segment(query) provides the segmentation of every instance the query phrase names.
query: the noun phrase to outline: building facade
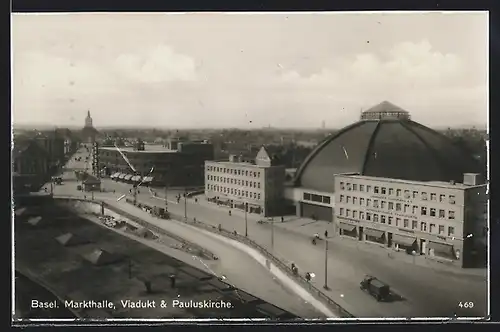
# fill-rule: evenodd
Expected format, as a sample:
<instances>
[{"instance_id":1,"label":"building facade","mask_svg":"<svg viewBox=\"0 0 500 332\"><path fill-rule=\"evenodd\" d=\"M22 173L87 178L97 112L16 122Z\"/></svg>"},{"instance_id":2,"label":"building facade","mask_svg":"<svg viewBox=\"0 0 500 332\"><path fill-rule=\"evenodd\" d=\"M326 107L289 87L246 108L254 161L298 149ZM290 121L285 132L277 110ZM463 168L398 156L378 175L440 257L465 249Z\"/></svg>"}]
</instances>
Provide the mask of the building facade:
<instances>
[{"instance_id":1,"label":"building facade","mask_svg":"<svg viewBox=\"0 0 500 332\"><path fill-rule=\"evenodd\" d=\"M159 186L182 187L187 186L200 187L204 185L204 161L213 159L213 145L206 141L199 142L183 142L176 145L174 149L170 149L168 146L143 144L143 148L131 147L123 147L118 149L115 147L100 147L98 156L99 162L99 169L105 169L106 174L109 176L115 173L146 176L153 168L151 183L152 186ZM128 162L137 170L137 175L129 166ZM126 156L127 162L123 157L120 151Z\"/></svg>"},{"instance_id":2,"label":"building facade","mask_svg":"<svg viewBox=\"0 0 500 332\"><path fill-rule=\"evenodd\" d=\"M420 254L451 261L464 267L472 266L477 263L479 253L486 247L487 213L487 204L486 185L480 183L478 174L465 174L463 183L427 182L401 180L354 175L335 175L335 206L334 220L339 235L374 243L415 254Z\"/></svg>"},{"instance_id":3,"label":"building facade","mask_svg":"<svg viewBox=\"0 0 500 332\"><path fill-rule=\"evenodd\" d=\"M30 140L14 142L12 154L12 159L13 189L15 193L20 193L24 192L37 191L47 179L49 171L49 157L46 150L39 146L33 139L28 139Z\"/></svg>"},{"instance_id":4,"label":"building facade","mask_svg":"<svg viewBox=\"0 0 500 332\"><path fill-rule=\"evenodd\" d=\"M253 163L243 161L239 158L234 156L228 161L207 161L205 164L205 194L207 199L212 202L234 208L244 210L246 205L249 213L259 214L265 216L272 216L282 214L283 200L283 193L285 178L285 166L274 164L272 158L270 158L265 148L261 148L256 157Z\"/></svg>"}]
</instances>

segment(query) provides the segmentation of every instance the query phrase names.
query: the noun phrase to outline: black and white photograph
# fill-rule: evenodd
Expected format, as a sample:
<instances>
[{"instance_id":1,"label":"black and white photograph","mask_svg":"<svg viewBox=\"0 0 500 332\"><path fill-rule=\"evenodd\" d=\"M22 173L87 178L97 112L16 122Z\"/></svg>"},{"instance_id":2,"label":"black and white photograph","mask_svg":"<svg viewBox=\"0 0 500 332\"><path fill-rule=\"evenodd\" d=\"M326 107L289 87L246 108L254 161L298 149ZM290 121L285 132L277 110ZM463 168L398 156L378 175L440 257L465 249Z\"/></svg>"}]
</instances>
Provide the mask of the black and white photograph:
<instances>
[{"instance_id":1,"label":"black and white photograph","mask_svg":"<svg viewBox=\"0 0 500 332\"><path fill-rule=\"evenodd\" d=\"M346 12L24 13L11 14L12 142L12 322L135 321L147 322L238 321L405 321L485 320L489 315L489 210L488 125L489 103L488 12L386 12Z\"/></svg>"}]
</instances>

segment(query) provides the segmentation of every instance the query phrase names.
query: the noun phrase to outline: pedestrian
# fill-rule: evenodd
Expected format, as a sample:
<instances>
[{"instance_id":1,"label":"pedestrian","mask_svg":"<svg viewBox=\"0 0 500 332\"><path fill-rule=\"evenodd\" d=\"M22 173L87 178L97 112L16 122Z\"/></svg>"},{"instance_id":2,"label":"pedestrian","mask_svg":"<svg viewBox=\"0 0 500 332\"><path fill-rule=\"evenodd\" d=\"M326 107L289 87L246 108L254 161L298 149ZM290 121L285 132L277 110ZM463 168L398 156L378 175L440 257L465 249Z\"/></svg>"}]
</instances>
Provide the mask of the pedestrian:
<instances>
[{"instance_id":1,"label":"pedestrian","mask_svg":"<svg viewBox=\"0 0 500 332\"><path fill-rule=\"evenodd\" d=\"M305 277L306 281L310 282L311 278L311 276L309 272L306 272Z\"/></svg>"},{"instance_id":2,"label":"pedestrian","mask_svg":"<svg viewBox=\"0 0 500 332\"><path fill-rule=\"evenodd\" d=\"M328 232L326 229L324 234L325 236L325 238L328 238Z\"/></svg>"},{"instance_id":3,"label":"pedestrian","mask_svg":"<svg viewBox=\"0 0 500 332\"><path fill-rule=\"evenodd\" d=\"M195 203L199 202L198 201L197 197L196 199L195 197Z\"/></svg>"},{"instance_id":4,"label":"pedestrian","mask_svg":"<svg viewBox=\"0 0 500 332\"><path fill-rule=\"evenodd\" d=\"M284 222L284 217L282 215L281 220L281 222Z\"/></svg>"}]
</instances>

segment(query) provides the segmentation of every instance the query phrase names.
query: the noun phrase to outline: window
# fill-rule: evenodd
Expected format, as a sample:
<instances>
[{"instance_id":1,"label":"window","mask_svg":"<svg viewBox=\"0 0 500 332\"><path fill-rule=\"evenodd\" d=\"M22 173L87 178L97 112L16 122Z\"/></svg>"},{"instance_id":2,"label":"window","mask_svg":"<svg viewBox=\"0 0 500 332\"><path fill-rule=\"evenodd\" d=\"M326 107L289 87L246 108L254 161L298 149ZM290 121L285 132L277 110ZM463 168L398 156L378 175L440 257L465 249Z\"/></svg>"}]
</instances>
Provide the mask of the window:
<instances>
[{"instance_id":1,"label":"window","mask_svg":"<svg viewBox=\"0 0 500 332\"><path fill-rule=\"evenodd\" d=\"M371 206L371 199L367 199L367 201L366 206L369 207Z\"/></svg>"},{"instance_id":2,"label":"window","mask_svg":"<svg viewBox=\"0 0 500 332\"><path fill-rule=\"evenodd\" d=\"M394 195L394 188L389 188L388 192L390 196L391 195Z\"/></svg>"},{"instance_id":3,"label":"window","mask_svg":"<svg viewBox=\"0 0 500 332\"><path fill-rule=\"evenodd\" d=\"M366 190L366 192L370 192L371 190L371 185L367 185Z\"/></svg>"},{"instance_id":4,"label":"window","mask_svg":"<svg viewBox=\"0 0 500 332\"><path fill-rule=\"evenodd\" d=\"M432 233L435 231L436 225L431 223L429 226L429 232Z\"/></svg>"},{"instance_id":5,"label":"window","mask_svg":"<svg viewBox=\"0 0 500 332\"><path fill-rule=\"evenodd\" d=\"M425 222L421 222L421 225L420 230L425 232L426 230L427 232L427 224Z\"/></svg>"},{"instance_id":6,"label":"window","mask_svg":"<svg viewBox=\"0 0 500 332\"><path fill-rule=\"evenodd\" d=\"M444 234L444 226L443 225L439 225L438 230L439 234Z\"/></svg>"},{"instance_id":7,"label":"window","mask_svg":"<svg viewBox=\"0 0 500 332\"><path fill-rule=\"evenodd\" d=\"M396 211L401 211L401 203L396 203Z\"/></svg>"},{"instance_id":8,"label":"window","mask_svg":"<svg viewBox=\"0 0 500 332\"><path fill-rule=\"evenodd\" d=\"M405 190L404 193L404 197L405 199L409 199L411 196L410 192L409 190Z\"/></svg>"},{"instance_id":9,"label":"window","mask_svg":"<svg viewBox=\"0 0 500 332\"><path fill-rule=\"evenodd\" d=\"M386 216L385 215L381 215L381 223L385 224L386 222Z\"/></svg>"},{"instance_id":10,"label":"window","mask_svg":"<svg viewBox=\"0 0 500 332\"><path fill-rule=\"evenodd\" d=\"M455 211L448 211L448 219L452 220L455 219Z\"/></svg>"},{"instance_id":11,"label":"window","mask_svg":"<svg viewBox=\"0 0 500 332\"><path fill-rule=\"evenodd\" d=\"M416 199L418 195L418 191L413 191L412 194L412 198L415 199Z\"/></svg>"},{"instance_id":12,"label":"window","mask_svg":"<svg viewBox=\"0 0 500 332\"><path fill-rule=\"evenodd\" d=\"M399 197L401 196L401 189L397 189L396 192L396 196Z\"/></svg>"},{"instance_id":13,"label":"window","mask_svg":"<svg viewBox=\"0 0 500 332\"><path fill-rule=\"evenodd\" d=\"M398 227L400 226L401 222L401 218L398 218L397 216L396 221L396 222L395 226Z\"/></svg>"},{"instance_id":14,"label":"window","mask_svg":"<svg viewBox=\"0 0 500 332\"><path fill-rule=\"evenodd\" d=\"M359 212L359 219L363 220L364 218L364 212Z\"/></svg>"},{"instance_id":15,"label":"window","mask_svg":"<svg viewBox=\"0 0 500 332\"><path fill-rule=\"evenodd\" d=\"M322 200L322 196L320 195L312 194L311 196L311 200L315 202L320 202L321 204Z\"/></svg>"},{"instance_id":16,"label":"window","mask_svg":"<svg viewBox=\"0 0 500 332\"><path fill-rule=\"evenodd\" d=\"M379 218L378 214L374 214L373 217L373 221L375 222L379 222Z\"/></svg>"},{"instance_id":17,"label":"window","mask_svg":"<svg viewBox=\"0 0 500 332\"><path fill-rule=\"evenodd\" d=\"M352 187L353 191L357 191L357 184L353 184Z\"/></svg>"},{"instance_id":18,"label":"window","mask_svg":"<svg viewBox=\"0 0 500 332\"><path fill-rule=\"evenodd\" d=\"M330 197L328 196L323 196L323 203L328 204L330 204Z\"/></svg>"},{"instance_id":19,"label":"window","mask_svg":"<svg viewBox=\"0 0 500 332\"><path fill-rule=\"evenodd\" d=\"M394 208L394 203L393 202L389 202L388 204L388 208L389 210L393 210Z\"/></svg>"},{"instance_id":20,"label":"window","mask_svg":"<svg viewBox=\"0 0 500 332\"><path fill-rule=\"evenodd\" d=\"M306 200L311 200L311 194L307 193L303 193L303 199ZM342 195L341 197L341 202L342 200Z\"/></svg>"},{"instance_id":21,"label":"window","mask_svg":"<svg viewBox=\"0 0 500 332\"><path fill-rule=\"evenodd\" d=\"M412 229L417 229L417 221L416 220L412 220Z\"/></svg>"},{"instance_id":22,"label":"window","mask_svg":"<svg viewBox=\"0 0 500 332\"><path fill-rule=\"evenodd\" d=\"M440 194L439 199L440 202L444 202L445 200L445 195L444 194Z\"/></svg>"},{"instance_id":23,"label":"window","mask_svg":"<svg viewBox=\"0 0 500 332\"><path fill-rule=\"evenodd\" d=\"M383 187L381 189L381 194L386 195L386 189L387 188Z\"/></svg>"},{"instance_id":24,"label":"window","mask_svg":"<svg viewBox=\"0 0 500 332\"><path fill-rule=\"evenodd\" d=\"M357 219L357 211L353 210L352 214L353 212L353 218Z\"/></svg>"},{"instance_id":25,"label":"window","mask_svg":"<svg viewBox=\"0 0 500 332\"><path fill-rule=\"evenodd\" d=\"M423 200L427 200L427 193L426 192L422 192L421 195L421 199Z\"/></svg>"},{"instance_id":26,"label":"window","mask_svg":"<svg viewBox=\"0 0 500 332\"><path fill-rule=\"evenodd\" d=\"M379 192L379 188L380 187L376 186L374 188L374 193L378 194Z\"/></svg>"},{"instance_id":27,"label":"window","mask_svg":"<svg viewBox=\"0 0 500 332\"><path fill-rule=\"evenodd\" d=\"M421 215L427 215L427 208L425 207L421 207Z\"/></svg>"},{"instance_id":28,"label":"window","mask_svg":"<svg viewBox=\"0 0 500 332\"><path fill-rule=\"evenodd\" d=\"M436 210L435 208L431 208L430 211L430 216L432 217L436 217Z\"/></svg>"},{"instance_id":29,"label":"window","mask_svg":"<svg viewBox=\"0 0 500 332\"><path fill-rule=\"evenodd\" d=\"M261 185L260 187L260 183L257 183L258 188L260 189Z\"/></svg>"},{"instance_id":30,"label":"window","mask_svg":"<svg viewBox=\"0 0 500 332\"><path fill-rule=\"evenodd\" d=\"M359 191L364 191L365 187L364 189L364 185L360 184L359 187Z\"/></svg>"},{"instance_id":31,"label":"window","mask_svg":"<svg viewBox=\"0 0 500 332\"><path fill-rule=\"evenodd\" d=\"M412 208L412 214L417 214L418 208L418 206L413 205Z\"/></svg>"},{"instance_id":32,"label":"window","mask_svg":"<svg viewBox=\"0 0 500 332\"><path fill-rule=\"evenodd\" d=\"M365 199L364 198L360 198L360 205L364 205L364 201Z\"/></svg>"},{"instance_id":33,"label":"window","mask_svg":"<svg viewBox=\"0 0 500 332\"><path fill-rule=\"evenodd\" d=\"M351 183L346 183L347 190L349 191L353 190L352 189Z\"/></svg>"},{"instance_id":34,"label":"window","mask_svg":"<svg viewBox=\"0 0 500 332\"><path fill-rule=\"evenodd\" d=\"M410 205L408 204L404 204L404 211L405 213L409 213L410 209Z\"/></svg>"},{"instance_id":35,"label":"window","mask_svg":"<svg viewBox=\"0 0 500 332\"><path fill-rule=\"evenodd\" d=\"M346 198L346 203L350 203L350 198L352 197L348 196Z\"/></svg>"},{"instance_id":36,"label":"window","mask_svg":"<svg viewBox=\"0 0 500 332\"><path fill-rule=\"evenodd\" d=\"M440 209L439 212L439 218L445 218L445 210Z\"/></svg>"},{"instance_id":37,"label":"window","mask_svg":"<svg viewBox=\"0 0 500 332\"><path fill-rule=\"evenodd\" d=\"M259 201L261 198L261 194L259 192L258 197Z\"/></svg>"},{"instance_id":38,"label":"window","mask_svg":"<svg viewBox=\"0 0 500 332\"><path fill-rule=\"evenodd\" d=\"M353 201L352 202L353 204L357 204L357 197L353 197Z\"/></svg>"},{"instance_id":39,"label":"window","mask_svg":"<svg viewBox=\"0 0 500 332\"><path fill-rule=\"evenodd\" d=\"M340 208L339 211L339 215L344 215L344 208Z\"/></svg>"},{"instance_id":40,"label":"window","mask_svg":"<svg viewBox=\"0 0 500 332\"><path fill-rule=\"evenodd\" d=\"M371 213L366 213L366 219L367 221L371 221Z\"/></svg>"},{"instance_id":41,"label":"window","mask_svg":"<svg viewBox=\"0 0 500 332\"><path fill-rule=\"evenodd\" d=\"M450 195L449 198L449 204L455 204L455 197L454 195Z\"/></svg>"},{"instance_id":42,"label":"window","mask_svg":"<svg viewBox=\"0 0 500 332\"><path fill-rule=\"evenodd\" d=\"M409 219L404 219L403 222L403 227L405 228L409 228Z\"/></svg>"},{"instance_id":43,"label":"window","mask_svg":"<svg viewBox=\"0 0 500 332\"><path fill-rule=\"evenodd\" d=\"M392 225L393 221L394 218L390 216L388 218L388 225Z\"/></svg>"},{"instance_id":44,"label":"window","mask_svg":"<svg viewBox=\"0 0 500 332\"><path fill-rule=\"evenodd\" d=\"M379 206L379 201L378 200L374 200L373 202L373 206L374 208L378 208Z\"/></svg>"},{"instance_id":45,"label":"window","mask_svg":"<svg viewBox=\"0 0 500 332\"><path fill-rule=\"evenodd\" d=\"M430 198L431 196L431 201L436 201L437 200L436 193L431 193Z\"/></svg>"},{"instance_id":46,"label":"window","mask_svg":"<svg viewBox=\"0 0 500 332\"><path fill-rule=\"evenodd\" d=\"M349 217L350 217L350 209L346 209L346 216Z\"/></svg>"},{"instance_id":47,"label":"window","mask_svg":"<svg viewBox=\"0 0 500 332\"><path fill-rule=\"evenodd\" d=\"M454 227L450 226L448 228L448 236L450 236L454 235Z\"/></svg>"},{"instance_id":48,"label":"window","mask_svg":"<svg viewBox=\"0 0 500 332\"><path fill-rule=\"evenodd\" d=\"M384 209L386 208L386 202L385 201L381 201L381 208Z\"/></svg>"},{"instance_id":49,"label":"window","mask_svg":"<svg viewBox=\"0 0 500 332\"><path fill-rule=\"evenodd\" d=\"M340 189L343 190L345 189L345 185L344 182L340 182Z\"/></svg>"}]
</instances>

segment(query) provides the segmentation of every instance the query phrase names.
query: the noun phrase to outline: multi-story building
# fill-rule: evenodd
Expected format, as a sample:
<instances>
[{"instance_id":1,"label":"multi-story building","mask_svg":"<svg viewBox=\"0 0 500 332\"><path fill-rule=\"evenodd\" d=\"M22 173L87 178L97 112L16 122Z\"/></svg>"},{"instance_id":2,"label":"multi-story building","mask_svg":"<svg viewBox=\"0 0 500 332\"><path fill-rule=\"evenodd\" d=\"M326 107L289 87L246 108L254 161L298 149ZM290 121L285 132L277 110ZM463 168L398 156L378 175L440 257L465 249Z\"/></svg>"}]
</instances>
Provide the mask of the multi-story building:
<instances>
[{"instance_id":1,"label":"multi-story building","mask_svg":"<svg viewBox=\"0 0 500 332\"><path fill-rule=\"evenodd\" d=\"M13 166L12 170L13 176L13 187L15 193L31 191L37 191L46 180L49 169L49 157L46 150L42 148L32 139L19 140L15 140L12 153L12 158Z\"/></svg>"},{"instance_id":2,"label":"multi-story building","mask_svg":"<svg viewBox=\"0 0 500 332\"><path fill-rule=\"evenodd\" d=\"M430 181L430 182L402 180L355 175L334 175L335 199L334 220L339 234L345 236L407 251L409 253L420 254L448 259L465 267L477 263L478 255L486 246L487 217L487 186L481 182L479 174L465 173L463 183Z\"/></svg>"},{"instance_id":3,"label":"multi-story building","mask_svg":"<svg viewBox=\"0 0 500 332\"><path fill-rule=\"evenodd\" d=\"M153 167L153 171L150 177L152 186L168 186L172 187L195 186L203 186L204 182L204 161L213 159L213 145L206 141L198 142L184 142L170 143L166 145L156 145L140 144L133 147L120 147L119 150L115 147L99 147L99 169L105 169L107 175L117 175L118 173L131 176L136 175L147 176ZM138 174L134 173L129 165L121 153L123 153L128 161L136 170Z\"/></svg>"},{"instance_id":4,"label":"multi-story building","mask_svg":"<svg viewBox=\"0 0 500 332\"><path fill-rule=\"evenodd\" d=\"M246 205L248 213L254 213L266 216L278 215L282 213L284 184L285 178L285 167L282 165L277 165L275 159L271 158L263 146L255 158L254 162L244 162L239 157L232 156L229 161L209 161L205 162L205 195L209 201L235 208L244 210Z\"/></svg>"}]
</instances>

